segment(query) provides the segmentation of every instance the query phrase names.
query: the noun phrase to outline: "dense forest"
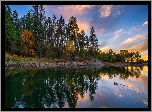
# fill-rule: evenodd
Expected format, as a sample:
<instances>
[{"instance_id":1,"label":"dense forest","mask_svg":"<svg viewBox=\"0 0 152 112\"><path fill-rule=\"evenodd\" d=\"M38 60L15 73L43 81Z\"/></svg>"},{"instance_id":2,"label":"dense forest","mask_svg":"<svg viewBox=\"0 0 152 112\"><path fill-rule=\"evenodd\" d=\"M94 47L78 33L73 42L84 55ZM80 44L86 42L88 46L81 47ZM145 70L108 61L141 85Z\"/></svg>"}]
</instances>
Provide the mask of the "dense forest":
<instances>
[{"instance_id":1,"label":"dense forest","mask_svg":"<svg viewBox=\"0 0 152 112\"><path fill-rule=\"evenodd\" d=\"M84 30L80 31L77 22L76 17L72 16L69 20L67 24L62 16L62 14L58 20L54 14L52 18L50 17L47 18L45 15L45 10L42 5L33 5L31 10L25 15L19 19L17 11L12 11L10 7L7 4L5 7L5 52L10 54L14 54L18 56L25 57L36 57L40 58L53 59L57 58L58 59L73 60L77 59L82 60L89 60L95 58L99 59L103 62L135 62L140 63L145 62L141 57L140 52L128 52L128 50L122 50L118 53L113 52L111 48L107 53L103 52L99 49L98 40L96 36L95 31L93 25L90 29L90 36L86 35Z\"/></svg>"}]
</instances>

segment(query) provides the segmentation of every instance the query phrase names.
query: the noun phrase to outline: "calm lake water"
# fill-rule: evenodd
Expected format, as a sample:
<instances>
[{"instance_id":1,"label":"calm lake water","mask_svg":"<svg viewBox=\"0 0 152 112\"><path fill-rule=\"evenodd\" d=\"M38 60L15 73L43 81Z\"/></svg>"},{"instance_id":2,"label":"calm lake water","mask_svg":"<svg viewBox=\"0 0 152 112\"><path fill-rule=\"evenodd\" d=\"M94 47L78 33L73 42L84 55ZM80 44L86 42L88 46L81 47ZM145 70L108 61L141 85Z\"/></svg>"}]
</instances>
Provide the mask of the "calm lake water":
<instances>
[{"instance_id":1,"label":"calm lake water","mask_svg":"<svg viewBox=\"0 0 152 112\"><path fill-rule=\"evenodd\" d=\"M85 69L76 69L54 68L46 68L40 69L36 68L16 69L5 69L5 107L8 108L55 108L53 107L60 108L148 108L148 69L147 65L142 67L120 67L122 68L116 67L103 67L99 69L95 68Z\"/></svg>"}]
</instances>

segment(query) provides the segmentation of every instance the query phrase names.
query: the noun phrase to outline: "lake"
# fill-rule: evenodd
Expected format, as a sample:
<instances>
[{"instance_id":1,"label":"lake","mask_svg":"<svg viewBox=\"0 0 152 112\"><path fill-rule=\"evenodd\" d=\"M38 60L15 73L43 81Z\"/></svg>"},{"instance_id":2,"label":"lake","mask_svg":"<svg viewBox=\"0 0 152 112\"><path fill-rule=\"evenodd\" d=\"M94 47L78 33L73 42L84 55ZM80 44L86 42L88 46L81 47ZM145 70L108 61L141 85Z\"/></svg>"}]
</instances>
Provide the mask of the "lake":
<instances>
[{"instance_id":1,"label":"lake","mask_svg":"<svg viewBox=\"0 0 152 112\"><path fill-rule=\"evenodd\" d=\"M112 67L90 68L69 69L61 68L39 68L9 69L5 69L5 108L148 108L148 66L144 66L136 67L130 66L128 67Z\"/></svg>"}]
</instances>

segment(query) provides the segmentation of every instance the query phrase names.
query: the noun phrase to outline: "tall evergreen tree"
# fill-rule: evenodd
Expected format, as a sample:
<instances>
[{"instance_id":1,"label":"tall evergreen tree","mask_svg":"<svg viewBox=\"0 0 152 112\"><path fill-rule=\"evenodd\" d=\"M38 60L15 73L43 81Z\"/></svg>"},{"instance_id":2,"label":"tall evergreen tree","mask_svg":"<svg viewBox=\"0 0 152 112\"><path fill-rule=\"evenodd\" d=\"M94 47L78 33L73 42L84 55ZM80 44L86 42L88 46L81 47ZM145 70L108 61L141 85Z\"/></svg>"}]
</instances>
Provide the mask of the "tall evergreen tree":
<instances>
[{"instance_id":1,"label":"tall evergreen tree","mask_svg":"<svg viewBox=\"0 0 152 112\"><path fill-rule=\"evenodd\" d=\"M17 45L17 41L18 39L17 34L15 30L15 26L13 22L12 12L10 7L6 5L5 8L5 50L10 53L17 53L18 50Z\"/></svg>"},{"instance_id":2,"label":"tall evergreen tree","mask_svg":"<svg viewBox=\"0 0 152 112\"><path fill-rule=\"evenodd\" d=\"M74 41L74 45L77 55L79 51L78 41L77 37L77 33L79 30L76 19L77 18L72 16L69 20L68 26L70 35L69 40L70 40Z\"/></svg>"},{"instance_id":3,"label":"tall evergreen tree","mask_svg":"<svg viewBox=\"0 0 152 112\"><path fill-rule=\"evenodd\" d=\"M25 15L19 19L20 21L20 26L21 24L20 28L21 26L21 31L27 30L26 26L25 22L26 24L26 16Z\"/></svg>"},{"instance_id":4,"label":"tall evergreen tree","mask_svg":"<svg viewBox=\"0 0 152 112\"><path fill-rule=\"evenodd\" d=\"M14 12L13 10L12 17L15 28L16 36L17 34L16 41L16 45L18 48L22 47L20 46L22 42L21 35L21 31L22 31L20 19L18 18L18 14L16 10ZM19 54L21 54L21 50L23 49L17 49L17 54L21 55Z\"/></svg>"},{"instance_id":5,"label":"tall evergreen tree","mask_svg":"<svg viewBox=\"0 0 152 112\"><path fill-rule=\"evenodd\" d=\"M34 33L34 37L36 37L35 41L36 45L35 43L35 48L37 52L39 58L43 55L43 51L44 45L43 47L44 43L44 39L45 35L43 34L45 34L43 30L45 29L43 28L45 16L44 17L45 12L43 6L44 5L33 5L32 8L33 6L33 11L32 9L34 20L34 24L32 25L34 25L33 29Z\"/></svg>"},{"instance_id":6,"label":"tall evergreen tree","mask_svg":"<svg viewBox=\"0 0 152 112\"><path fill-rule=\"evenodd\" d=\"M98 49L98 40L95 33L93 25L91 28L89 40L90 50L91 53L90 54L92 53L93 58L95 56L96 56Z\"/></svg>"},{"instance_id":7,"label":"tall evergreen tree","mask_svg":"<svg viewBox=\"0 0 152 112\"><path fill-rule=\"evenodd\" d=\"M24 24L26 25L26 30L33 31L33 27L34 25L33 26L34 20L32 13L31 12L33 11L28 11L27 15L25 15L25 20Z\"/></svg>"}]
</instances>

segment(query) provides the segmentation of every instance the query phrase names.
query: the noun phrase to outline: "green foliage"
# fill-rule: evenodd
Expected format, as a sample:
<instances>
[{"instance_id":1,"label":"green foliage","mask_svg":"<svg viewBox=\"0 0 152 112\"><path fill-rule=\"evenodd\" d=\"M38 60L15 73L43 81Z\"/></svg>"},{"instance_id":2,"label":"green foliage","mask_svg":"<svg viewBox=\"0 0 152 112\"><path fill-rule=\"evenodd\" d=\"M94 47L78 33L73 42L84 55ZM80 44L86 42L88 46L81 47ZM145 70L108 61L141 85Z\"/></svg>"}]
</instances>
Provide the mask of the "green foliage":
<instances>
[{"instance_id":1,"label":"green foliage","mask_svg":"<svg viewBox=\"0 0 152 112\"><path fill-rule=\"evenodd\" d=\"M12 14L11 10L9 6L5 6L5 50L10 53L17 53L17 49L18 51L17 46L16 44L18 39L17 36L15 29L15 25L13 23L13 19L11 15L12 15Z\"/></svg>"}]
</instances>

